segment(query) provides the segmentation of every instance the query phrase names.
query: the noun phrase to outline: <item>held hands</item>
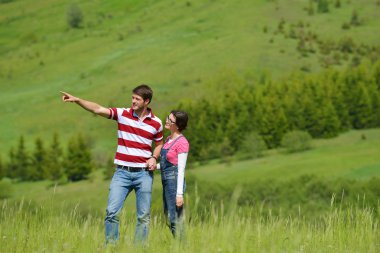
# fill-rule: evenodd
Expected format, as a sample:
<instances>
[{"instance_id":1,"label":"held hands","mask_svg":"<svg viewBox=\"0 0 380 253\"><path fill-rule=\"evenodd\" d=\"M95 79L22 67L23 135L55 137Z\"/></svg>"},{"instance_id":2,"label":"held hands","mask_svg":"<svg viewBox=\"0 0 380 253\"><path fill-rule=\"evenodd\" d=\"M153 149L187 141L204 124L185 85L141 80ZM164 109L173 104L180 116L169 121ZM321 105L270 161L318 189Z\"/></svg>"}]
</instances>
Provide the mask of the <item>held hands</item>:
<instances>
[{"instance_id":1,"label":"held hands","mask_svg":"<svg viewBox=\"0 0 380 253\"><path fill-rule=\"evenodd\" d=\"M61 91L59 91L63 94L62 99L63 102L75 102L79 101L79 99L68 93Z\"/></svg>"},{"instance_id":2,"label":"held hands","mask_svg":"<svg viewBox=\"0 0 380 253\"><path fill-rule=\"evenodd\" d=\"M152 157L147 161L147 166L149 171L154 171L156 169L157 165L156 159Z\"/></svg>"},{"instance_id":3,"label":"held hands","mask_svg":"<svg viewBox=\"0 0 380 253\"><path fill-rule=\"evenodd\" d=\"M184 201L183 196L181 196L177 195L176 198L176 206L179 207L183 206Z\"/></svg>"}]
</instances>

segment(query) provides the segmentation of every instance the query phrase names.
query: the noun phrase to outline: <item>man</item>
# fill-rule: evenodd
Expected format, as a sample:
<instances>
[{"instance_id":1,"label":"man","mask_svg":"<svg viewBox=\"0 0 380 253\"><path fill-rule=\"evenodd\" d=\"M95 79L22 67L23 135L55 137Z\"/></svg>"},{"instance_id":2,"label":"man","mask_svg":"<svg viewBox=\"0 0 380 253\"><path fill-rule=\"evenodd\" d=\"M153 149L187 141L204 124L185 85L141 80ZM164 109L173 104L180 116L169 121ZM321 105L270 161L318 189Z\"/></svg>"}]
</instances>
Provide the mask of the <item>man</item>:
<instances>
[{"instance_id":1,"label":"man","mask_svg":"<svg viewBox=\"0 0 380 253\"><path fill-rule=\"evenodd\" d=\"M106 243L114 243L118 240L119 234L119 220L118 215L128 194L135 189L136 199L137 221L135 233L135 241L142 242L147 238L149 229L150 216L151 196L153 180L153 172L156 167L156 160L160 153L163 143L163 129L161 120L155 116L152 111L148 106L152 99L153 92L149 86L143 84L132 90L132 103L131 108L106 108L95 103L74 96L65 92L60 92L63 94L62 99L65 102L73 102L87 110L103 117L118 121L118 145L114 162L116 166L116 170L111 181L105 220L105 227ZM155 147L152 155L152 146L154 140Z\"/></svg>"}]
</instances>

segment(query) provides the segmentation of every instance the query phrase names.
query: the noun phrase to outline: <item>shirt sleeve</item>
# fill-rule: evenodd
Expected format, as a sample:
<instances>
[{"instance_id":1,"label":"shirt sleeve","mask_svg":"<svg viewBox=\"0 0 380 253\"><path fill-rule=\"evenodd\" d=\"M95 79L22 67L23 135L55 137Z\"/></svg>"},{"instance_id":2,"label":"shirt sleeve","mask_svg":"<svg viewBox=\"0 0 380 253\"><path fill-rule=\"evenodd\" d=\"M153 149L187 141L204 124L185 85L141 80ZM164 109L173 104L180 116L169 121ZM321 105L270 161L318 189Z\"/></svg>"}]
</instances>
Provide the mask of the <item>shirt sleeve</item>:
<instances>
[{"instance_id":1,"label":"shirt sleeve","mask_svg":"<svg viewBox=\"0 0 380 253\"><path fill-rule=\"evenodd\" d=\"M177 196L183 196L184 180L184 174L187 160L188 154L189 153L180 153L182 154L178 154L178 167L177 186Z\"/></svg>"},{"instance_id":2,"label":"shirt sleeve","mask_svg":"<svg viewBox=\"0 0 380 253\"><path fill-rule=\"evenodd\" d=\"M116 108L109 108L110 112L110 114L109 119L118 120L118 109Z\"/></svg>"},{"instance_id":3,"label":"shirt sleeve","mask_svg":"<svg viewBox=\"0 0 380 253\"><path fill-rule=\"evenodd\" d=\"M177 153L179 154L184 153L188 153L189 151L189 144L187 140L183 138L183 140L179 140L179 142L176 148Z\"/></svg>"},{"instance_id":4,"label":"shirt sleeve","mask_svg":"<svg viewBox=\"0 0 380 253\"><path fill-rule=\"evenodd\" d=\"M156 134L155 134L153 138L155 142L156 141L157 142L162 140L163 138L163 130L162 123L159 129Z\"/></svg>"}]
</instances>

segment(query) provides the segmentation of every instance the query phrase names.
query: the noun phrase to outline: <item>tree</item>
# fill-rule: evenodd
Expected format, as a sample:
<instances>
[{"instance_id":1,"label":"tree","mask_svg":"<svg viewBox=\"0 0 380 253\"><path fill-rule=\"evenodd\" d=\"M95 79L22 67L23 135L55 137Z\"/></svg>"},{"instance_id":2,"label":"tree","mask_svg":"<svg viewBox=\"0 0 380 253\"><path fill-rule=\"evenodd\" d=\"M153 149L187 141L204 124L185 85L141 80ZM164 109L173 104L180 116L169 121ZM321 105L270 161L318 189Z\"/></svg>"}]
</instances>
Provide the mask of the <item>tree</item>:
<instances>
[{"instance_id":1,"label":"tree","mask_svg":"<svg viewBox=\"0 0 380 253\"><path fill-rule=\"evenodd\" d=\"M93 166L91 158L91 154L89 148L85 143L82 136L78 135L77 137L74 137L69 141L67 150L66 159L64 162L65 171L67 176L69 180L73 181L77 181L81 180L86 179L91 171Z\"/></svg>"},{"instance_id":2,"label":"tree","mask_svg":"<svg viewBox=\"0 0 380 253\"><path fill-rule=\"evenodd\" d=\"M355 96L354 103L351 108L350 113L351 120L352 126L356 129L360 129L368 127L371 125L372 117L372 104L366 85L362 82L361 82L357 85L356 89L352 91Z\"/></svg>"},{"instance_id":3,"label":"tree","mask_svg":"<svg viewBox=\"0 0 380 253\"><path fill-rule=\"evenodd\" d=\"M35 142L35 149L33 153L31 165L29 168L28 176L28 180L36 181L37 180L47 179L48 178L47 165L47 161L46 152L41 138L37 138Z\"/></svg>"},{"instance_id":4,"label":"tree","mask_svg":"<svg viewBox=\"0 0 380 253\"><path fill-rule=\"evenodd\" d=\"M28 178L28 173L30 165L30 157L26 150L23 136L21 136L19 140L19 143L17 151L15 155L15 161L16 167L14 168L15 170L15 176L16 178L20 178L22 180L27 180Z\"/></svg>"},{"instance_id":5,"label":"tree","mask_svg":"<svg viewBox=\"0 0 380 253\"><path fill-rule=\"evenodd\" d=\"M351 128L351 125L349 115L349 109L346 103L345 102L344 96L344 92L341 80L340 79L335 83L330 83L328 84L332 84L328 86L332 87L333 91L331 95L332 102L335 109L337 115L340 121L341 130L345 131Z\"/></svg>"},{"instance_id":6,"label":"tree","mask_svg":"<svg viewBox=\"0 0 380 253\"><path fill-rule=\"evenodd\" d=\"M380 125L380 91L375 89L372 89L371 93L372 95L372 109L373 115L372 113L373 118L372 122L370 126L371 127L379 127Z\"/></svg>"},{"instance_id":7,"label":"tree","mask_svg":"<svg viewBox=\"0 0 380 253\"><path fill-rule=\"evenodd\" d=\"M13 147L12 147L9 152L9 157L6 170L6 176L12 178L17 178L18 176L17 165Z\"/></svg>"},{"instance_id":8,"label":"tree","mask_svg":"<svg viewBox=\"0 0 380 253\"><path fill-rule=\"evenodd\" d=\"M338 135L340 128L340 122L335 110L330 100L326 99L326 100L323 105L322 104L319 110L318 109L317 119L318 117L317 123L314 127L314 132L316 136L325 138L334 137Z\"/></svg>"},{"instance_id":9,"label":"tree","mask_svg":"<svg viewBox=\"0 0 380 253\"><path fill-rule=\"evenodd\" d=\"M317 4L317 8L318 12L322 13L326 13L329 12L329 4L328 0L318 0Z\"/></svg>"},{"instance_id":10,"label":"tree","mask_svg":"<svg viewBox=\"0 0 380 253\"><path fill-rule=\"evenodd\" d=\"M59 142L59 137L57 133L53 134L53 139L49 149L47 152L47 169L48 175L50 179L56 181L60 179L64 174L63 168L62 165L62 160L63 152Z\"/></svg>"},{"instance_id":11,"label":"tree","mask_svg":"<svg viewBox=\"0 0 380 253\"><path fill-rule=\"evenodd\" d=\"M259 125L258 129L259 133L263 138L269 148L274 148L279 146L282 138L284 134L288 131L288 125L286 116L283 109L280 104L279 100L273 96L266 96L263 100L261 107L262 112L261 118L257 119Z\"/></svg>"},{"instance_id":12,"label":"tree","mask_svg":"<svg viewBox=\"0 0 380 253\"><path fill-rule=\"evenodd\" d=\"M380 60L375 63L372 71L372 75L371 75L373 78L378 90L380 91Z\"/></svg>"},{"instance_id":13,"label":"tree","mask_svg":"<svg viewBox=\"0 0 380 253\"><path fill-rule=\"evenodd\" d=\"M301 129L305 129L305 119L303 114L304 110L304 104L303 102L307 93L304 92L304 87L302 83L299 79L294 78L294 80L291 80L292 85L290 86L288 90L283 96L284 109L288 122L289 130Z\"/></svg>"},{"instance_id":14,"label":"tree","mask_svg":"<svg viewBox=\"0 0 380 253\"><path fill-rule=\"evenodd\" d=\"M359 19L359 18L358 14L356 10L354 10L352 14L350 24L354 26L359 26L361 23Z\"/></svg>"},{"instance_id":15,"label":"tree","mask_svg":"<svg viewBox=\"0 0 380 253\"><path fill-rule=\"evenodd\" d=\"M82 11L79 7L79 6L73 3L68 7L67 12L66 11L68 25L72 28L79 28L81 25L83 21L83 15Z\"/></svg>"},{"instance_id":16,"label":"tree","mask_svg":"<svg viewBox=\"0 0 380 253\"><path fill-rule=\"evenodd\" d=\"M0 154L0 180L4 177L6 176L5 167L3 164L2 160L2 156Z\"/></svg>"}]
</instances>

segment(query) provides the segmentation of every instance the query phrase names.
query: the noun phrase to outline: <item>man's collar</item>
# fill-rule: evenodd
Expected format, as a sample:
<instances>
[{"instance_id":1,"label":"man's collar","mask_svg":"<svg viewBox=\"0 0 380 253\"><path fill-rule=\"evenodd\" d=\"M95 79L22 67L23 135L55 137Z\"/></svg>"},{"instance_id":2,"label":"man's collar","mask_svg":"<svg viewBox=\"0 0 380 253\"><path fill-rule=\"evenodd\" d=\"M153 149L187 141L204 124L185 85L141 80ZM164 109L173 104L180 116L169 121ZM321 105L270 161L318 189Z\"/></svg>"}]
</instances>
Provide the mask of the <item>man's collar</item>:
<instances>
[{"instance_id":1,"label":"man's collar","mask_svg":"<svg viewBox=\"0 0 380 253\"><path fill-rule=\"evenodd\" d=\"M148 107L147 109L148 113L145 117L146 118L153 118L154 116L154 115L151 108ZM130 111L131 115L134 117L139 118L136 112L131 108Z\"/></svg>"}]
</instances>

